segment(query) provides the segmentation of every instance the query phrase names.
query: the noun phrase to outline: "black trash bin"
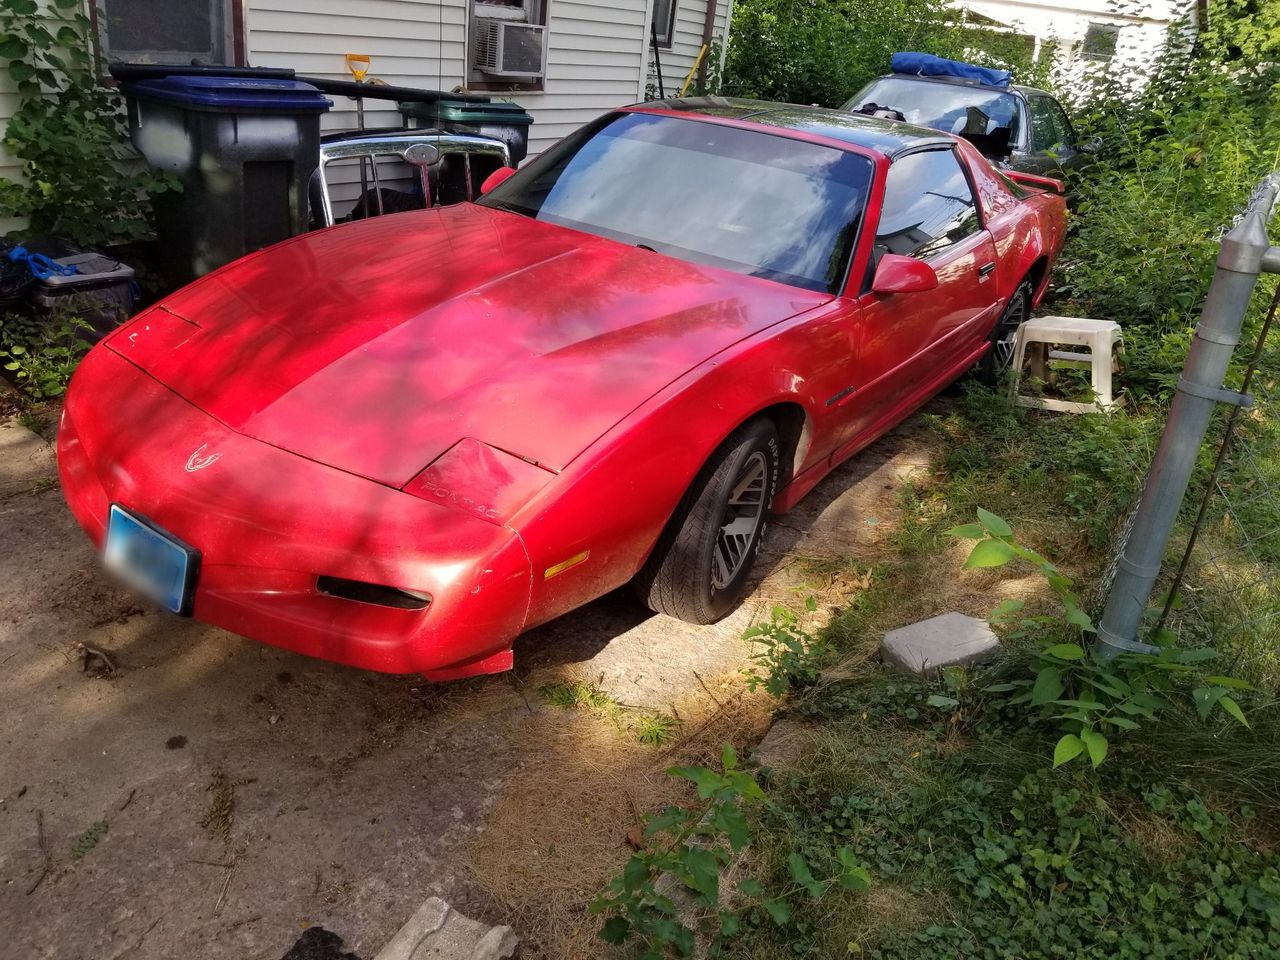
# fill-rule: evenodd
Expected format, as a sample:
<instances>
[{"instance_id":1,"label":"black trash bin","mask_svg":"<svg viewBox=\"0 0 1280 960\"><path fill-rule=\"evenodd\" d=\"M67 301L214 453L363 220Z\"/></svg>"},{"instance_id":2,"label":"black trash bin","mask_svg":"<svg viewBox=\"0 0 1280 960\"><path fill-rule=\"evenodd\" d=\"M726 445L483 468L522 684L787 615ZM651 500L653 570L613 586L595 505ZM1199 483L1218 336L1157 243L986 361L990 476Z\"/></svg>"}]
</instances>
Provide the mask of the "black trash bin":
<instances>
[{"instance_id":1,"label":"black trash bin","mask_svg":"<svg viewBox=\"0 0 1280 960\"><path fill-rule=\"evenodd\" d=\"M500 139L508 145L513 165L518 165L528 154L529 127L533 122L532 116L516 103L496 101L486 102L459 102L442 98L433 102L398 102L398 107L409 128L433 127L456 133L476 133Z\"/></svg>"},{"instance_id":2,"label":"black trash bin","mask_svg":"<svg viewBox=\"0 0 1280 960\"><path fill-rule=\"evenodd\" d=\"M308 230L308 184L319 162L320 115L333 105L316 88L296 80L229 76L171 75L124 83L132 140L152 168L176 174L184 189L156 197L157 232L164 273L171 284L182 285L240 256Z\"/></svg>"}]
</instances>

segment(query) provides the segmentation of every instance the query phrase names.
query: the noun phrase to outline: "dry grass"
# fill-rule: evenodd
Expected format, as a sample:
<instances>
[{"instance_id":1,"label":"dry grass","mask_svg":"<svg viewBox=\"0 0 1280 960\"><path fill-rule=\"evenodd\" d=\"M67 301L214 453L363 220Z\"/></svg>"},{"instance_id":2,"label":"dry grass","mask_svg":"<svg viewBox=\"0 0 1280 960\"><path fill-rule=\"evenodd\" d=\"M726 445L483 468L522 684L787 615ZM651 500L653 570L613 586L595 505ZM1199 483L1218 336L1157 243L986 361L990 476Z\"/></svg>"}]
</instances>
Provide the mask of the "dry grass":
<instances>
[{"instance_id":1,"label":"dry grass","mask_svg":"<svg viewBox=\"0 0 1280 960\"><path fill-rule=\"evenodd\" d=\"M730 675L711 685L715 700L708 696L676 705L684 724L673 740L660 749L626 739L609 719L588 712L536 709L514 735L529 743L520 752L529 757L463 856L470 878L495 899L508 921L521 932L525 956L570 960L600 957L603 947L596 935L598 923L586 907L631 855L626 835L641 823L644 812L695 800L687 782L669 777L664 770L673 765L699 764L718 765L722 744L732 741L741 753L764 734L773 704L762 694L748 692L741 677Z\"/></svg>"}]
</instances>

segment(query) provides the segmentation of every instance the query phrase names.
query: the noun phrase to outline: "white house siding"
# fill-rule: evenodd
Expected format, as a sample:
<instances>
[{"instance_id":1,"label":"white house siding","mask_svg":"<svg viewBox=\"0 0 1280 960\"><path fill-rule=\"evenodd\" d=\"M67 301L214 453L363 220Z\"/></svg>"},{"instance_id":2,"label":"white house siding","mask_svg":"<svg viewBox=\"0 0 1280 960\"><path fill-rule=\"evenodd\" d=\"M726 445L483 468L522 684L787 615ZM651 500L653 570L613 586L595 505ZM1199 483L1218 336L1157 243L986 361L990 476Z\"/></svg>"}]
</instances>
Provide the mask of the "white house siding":
<instances>
[{"instance_id":1,"label":"white house siding","mask_svg":"<svg viewBox=\"0 0 1280 960\"><path fill-rule=\"evenodd\" d=\"M696 61L703 39L708 0L676 0L676 14L671 49L660 49L663 84L667 96L671 97L677 94ZM712 42L720 41L720 48L708 50L708 75L715 75L720 69L724 42L728 36L733 0L718 0L715 13ZM647 79L652 96L658 96L657 74L651 45L647 45L648 74ZM697 79L695 75L691 91L696 87ZM648 37L648 27L646 23L646 41Z\"/></svg>"},{"instance_id":2,"label":"white house siding","mask_svg":"<svg viewBox=\"0 0 1280 960\"><path fill-rule=\"evenodd\" d=\"M1067 89L1079 84L1095 73L1118 67L1120 74L1135 86L1142 84L1147 70L1165 47L1171 25L1193 13L1192 0L1141 0L1135 3L1119 3L1114 0L1072 0L1068 5L1041 0L958 0L955 5L1013 27L1036 38L1041 45L1051 41L1057 44L1056 58ZM1119 28L1114 62L1106 62L1082 56L1079 49L1091 23L1111 24Z\"/></svg>"},{"instance_id":3,"label":"white house siding","mask_svg":"<svg viewBox=\"0 0 1280 960\"><path fill-rule=\"evenodd\" d=\"M19 103L15 87L6 70L0 70L0 130L5 126L16 111ZM0 143L0 176L7 180L17 180L22 178L22 166ZM0 217L0 235L19 229L25 225L23 220L16 218Z\"/></svg>"},{"instance_id":4,"label":"white house siding","mask_svg":"<svg viewBox=\"0 0 1280 960\"><path fill-rule=\"evenodd\" d=\"M346 52L365 54L372 58L371 75L394 85L450 90L463 79L466 51L466 6L460 2L429 2L425 0L249 0L245 10L247 62L254 66L288 67L303 75L350 80L345 64ZM321 122L324 130L356 128L355 101L333 96L334 107ZM398 126L402 120L391 101L366 100L366 126Z\"/></svg>"},{"instance_id":5,"label":"white house siding","mask_svg":"<svg viewBox=\"0 0 1280 960\"><path fill-rule=\"evenodd\" d=\"M467 0L244 0L245 56L251 66L291 68L303 75L349 80L344 57L349 51L372 57L371 75L390 84L449 91L465 83L468 72L467 52L470 4ZM542 91L489 92L491 97L516 101L533 115L529 154L536 154L601 113L644 98L651 0L548 0L548 67ZM700 45L705 0L680 0L676 50L671 53L684 77ZM322 119L322 130L355 129L355 102L333 96L334 108ZM400 125L400 118L392 103L366 100L365 123L369 127ZM0 71L0 129L12 115L16 100L6 76ZM0 176L13 177L21 172L18 165L0 150ZM723 36L728 24L729 0L722 0L716 31ZM348 200L355 194L349 189L343 192ZM18 227L0 222L0 229Z\"/></svg>"},{"instance_id":6,"label":"white house siding","mask_svg":"<svg viewBox=\"0 0 1280 960\"><path fill-rule=\"evenodd\" d=\"M547 74L542 92L518 93L510 96L534 116L529 153L540 152L575 129L612 108L643 99L645 46L648 33L648 0L613 0L609 2L581 0L549 0L549 45Z\"/></svg>"}]
</instances>

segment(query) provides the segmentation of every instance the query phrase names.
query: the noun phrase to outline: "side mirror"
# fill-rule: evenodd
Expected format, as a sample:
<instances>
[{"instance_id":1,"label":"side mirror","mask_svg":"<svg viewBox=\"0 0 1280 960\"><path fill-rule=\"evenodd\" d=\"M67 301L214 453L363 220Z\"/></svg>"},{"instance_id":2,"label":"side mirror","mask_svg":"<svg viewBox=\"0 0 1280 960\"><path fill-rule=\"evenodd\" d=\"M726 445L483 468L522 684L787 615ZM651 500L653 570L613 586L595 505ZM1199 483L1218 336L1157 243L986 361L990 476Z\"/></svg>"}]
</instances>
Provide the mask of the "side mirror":
<instances>
[{"instance_id":1,"label":"side mirror","mask_svg":"<svg viewBox=\"0 0 1280 960\"><path fill-rule=\"evenodd\" d=\"M872 283L872 291L881 294L922 292L936 289L939 281L936 273L930 265L920 260L896 254L883 254L877 266Z\"/></svg>"},{"instance_id":2,"label":"side mirror","mask_svg":"<svg viewBox=\"0 0 1280 960\"><path fill-rule=\"evenodd\" d=\"M517 172L514 167L508 167L504 166L497 169L488 175L481 185L480 191L481 195L487 194Z\"/></svg>"},{"instance_id":3,"label":"side mirror","mask_svg":"<svg viewBox=\"0 0 1280 960\"><path fill-rule=\"evenodd\" d=\"M1096 136L1087 141L1078 145L1077 149L1081 152L1089 154L1094 154L1100 152L1104 145L1104 141L1101 136Z\"/></svg>"}]
</instances>

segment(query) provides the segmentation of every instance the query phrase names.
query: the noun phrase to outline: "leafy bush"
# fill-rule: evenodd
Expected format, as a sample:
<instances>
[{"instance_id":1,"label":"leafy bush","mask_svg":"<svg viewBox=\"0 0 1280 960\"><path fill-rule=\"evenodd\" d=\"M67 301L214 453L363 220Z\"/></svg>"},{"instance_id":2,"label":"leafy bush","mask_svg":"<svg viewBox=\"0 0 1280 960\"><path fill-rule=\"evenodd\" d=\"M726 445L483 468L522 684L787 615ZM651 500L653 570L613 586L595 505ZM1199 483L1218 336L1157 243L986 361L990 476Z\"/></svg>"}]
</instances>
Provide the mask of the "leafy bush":
<instances>
[{"instance_id":1,"label":"leafy bush","mask_svg":"<svg viewBox=\"0 0 1280 960\"><path fill-rule=\"evenodd\" d=\"M770 622L748 629L743 638L750 640L757 649L752 655L753 666L747 673L748 687L753 690L763 686L770 695L776 698L811 687L816 683L823 668L831 663L835 652L826 642L801 628L796 614L781 605L772 608ZM813 597L806 599L806 609L812 612L818 607Z\"/></svg>"},{"instance_id":2,"label":"leafy bush","mask_svg":"<svg viewBox=\"0 0 1280 960\"><path fill-rule=\"evenodd\" d=\"M692 781L706 807L693 810L673 806L649 817L642 832L645 847L631 857L622 871L592 905L592 912L606 917L599 936L611 943L639 942L644 960L693 956L698 935L720 945L742 931L742 911L747 904L767 913L778 926L787 922L791 912L790 901L802 893L818 900L832 887L861 892L870 885L870 875L847 847L836 850L831 876L823 881L814 877L808 861L794 850L788 857L790 880L769 893L760 881L747 875L736 884L737 905L730 905L721 885L721 873L746 847L751 838L748 811L769 801L753 776L738 768L735 750L724 745L721 772L700 766L669 768L669 775ZM683 913L675 898L680 893L691 899ZM664 885L664 875L673 881Z\"/></svg>"},{"instance_id":3,"label":"leafy bush","mask_svg":"<svg viewBox=\"0 0 1280 960\"><path fill-rule=\"evenodd\" d=\"M1031 65L1024 45L1015 37L961 25L954 10L936 0L736 0L721 94L835 107L841 105L871 79L888 71L892 52L920 50L990 66L1014 68L1024 80L1043 80Z\"/></svg>"},{"instance_id":4,"label":"leafy bush","mask_svg":"<svg viewBox=\"0 0 1280 960\"><path fill-rule=\"evenodd\" d=\"M1095 628L1080 605L1071 580L1042 555L1016 542L1008 522L979 507L978 521L948 530L953 537L976 541L964 566L971 568L995 568L1020 559L1039 570L1065 610L1062 621L1046 615L1023 621L1022 635L1034 640L1048 634L1034 654L1034 676L985 687L987 693L1010 693L1009 705L1027 708L1038 721L1050 724L1062 732L1052 752L1055 768L1086 754L1096 769L1107 758L1111 736L1139 729L1140 724L1154 722L1178 694L1189 694L1204 721L1215 707L1245 726L1249 726L1243 711L1232 695L1233 691L1252 689L1247 682L1223 675L1205 675L1201 666L1219 655L1212 648L1178 649L1172 645L1174 638L1165 631L1153 638L1163 644L1159 653L1127 652L1108 658L1082 645ZM998 607L991 619L1004 620L1023 609L1023 600L1007 600ZM1064 630L1071 639L1063 642L1058 635Z\"/></svg>"},{"instance_id":5,"label":"leafy bush","mask_svg":"<svg viewBox=\"0 0 1280 960\"><path fill-rule=\"evenodd\" d=\"M785 932L758 925L753 940L735 946L732 957L859 956L881 960L953 960L957 958L1071 958L1075 960L1146 960L1151 957L1261 960L1280 951L1280 857L1262 841L1250 836L1251 813L1230 818L1193 791L1118 770L1088 782L1047 771L1020 773L1015 766L1019 745L1008 740L990 749L1005 752L994 767L970 750L959 752L942 744L905 746L887 743L885 732L847 724L839 729L847 745L818 775L794 776L775 789L776 807L765 812L765 829L780 842L800 843L805 852L843 844L868 864L877 885L893 892L878 915L859 904L841 916L804 909Z\"/></svg>"},{"instance_id":6,"label":"leafy bush","mask_svg":"<svg viewBox=\"0 0 1280 960\"><path fill-rule=\"evenodd\" d=\"M1280 2L1217 0L1209 5L1209 27L1192 49L1174 41L1153 67L1150 84L1136 97L1113 77L1101 76L1080 95L1080 127L1105 139L1097 164L1078 175L1073 225L1059 273L1056 309L1118 321L1126 328L1127 383L1138 399L1168 393L1176 381L1216 258L1218 237L1259 179L1277 167L1280 136Z\"/></svg>"},{"instance_id":7,"label":"leafy bush","mask_svg":"<svg viewBox=\"0 0 1280 960\"><path fill-rule=\"evenodd\" d=\"M20 102L5 132L4 147L23 164L25 183L0 179L0 215L29 218L32 232L67 237L84 246L101 246L137 239L152 232L147 220L149 195L176 187L174 179L148 171L132 156L119 98L97 82L90 45L91 25L78 0L54 0L48 5L31 0L0 0L0 57L17 89Z\"/></svg>"},{"instance_id":8,"label":"leafy bush","mask_svg":"<svg viewBox=\"0 0 1280 960\"><path fill-rule=\"evenodd\" d=\"M41 322L15 315L9 315L0 320L0 366L14 378L25 393L38 400L60 397L65 392L72 373L91 345L79 335L90 326L79 318L69 316L53 322Z\"/></svg>"}]
</instances>

